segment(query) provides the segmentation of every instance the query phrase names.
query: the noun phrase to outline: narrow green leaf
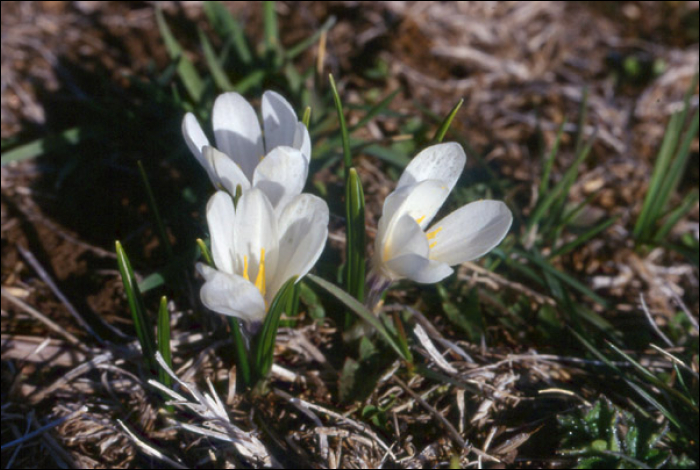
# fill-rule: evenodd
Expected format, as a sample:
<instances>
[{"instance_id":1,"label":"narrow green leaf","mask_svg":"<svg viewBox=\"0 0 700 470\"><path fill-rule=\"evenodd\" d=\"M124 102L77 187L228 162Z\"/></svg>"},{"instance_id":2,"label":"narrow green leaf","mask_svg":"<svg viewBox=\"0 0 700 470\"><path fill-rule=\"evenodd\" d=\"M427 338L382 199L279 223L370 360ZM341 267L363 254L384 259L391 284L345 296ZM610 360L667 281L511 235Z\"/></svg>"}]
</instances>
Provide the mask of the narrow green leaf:
<instances>
[{"instance_id":1,"label":"narrow green leaf","mask_svg":"<svg viewBox=\"0 0 700 470\"><path fill-rule=\"evenodd\" d=\"M399 87L374 106L368 110L366 114L353 126L348 130L351 134L357 130L362 128L375 117L379 114L386 110L393 100L398 94L402 90Z\"/></svg>"},{"instance_id":2,"label":"narrow green leaf","mask_svg":"<svg viewBox=\"0 0 700 470\"><path fill-rule=\"evenodd\" d=\"M633 230L634 238L640 240L648 240L651 236L651 232L656 221L667 202L660 194L665 181L668 176L682 131L683 126L690 108L690 98L694 95L698 80L698 74L696 73L692 82L685 95L683 110L672 115L667 126L656 160L647 192L642 208ZM693 124L686 134L686 139L690 138ZM695 133L697 133L697 111L694 120L695 122ZM686 145L685 138L682 147Z\"/></svg>"},{"instance_id":3,"label":"narrow green leaf","mask_svg":"<svg viewBox=\"0 0 700 470\"><path fill-rule=\"evenodd\" d=\"M188 59L179 43L175 38L165 20L162 12L160 8L156 8L156 18L158 27L171 60L178 61L178 74L184 85L191 99L196 103L200 103L204 90L204 85L193 63Z\"/></svg>"},{"instance_id":4,"label":"narrow green leaf","mask_svg":"<svg viewBox=\"0 0 700 470\"><path fill-rule=\"evenodd\" d=\"M585 141L585 127L587 119L587 114L588 106L587 108L589 92L588 91L588 86L585 86L583 90L581 102L579 110L577 127L577 131L575 148L575 152L578 154L582 149L583 145Z\"/></svg>"},{"instance_id":5,"label":"narrow green leaf","mask_svg":"<svg viewBox=\"0 0 700 470\"><path fill-rule=\"evenodd\" d=\"M464 101L462 97L458 102L452 109L441 124L436 133L433 139L433 143L441 143L443 140L451 124Z\"/></svg>"},{"instance_id":6,"label":"narrow green leaf","mask_svg":"<svg viewBox=\"0 0 700 470\"><path fill-rule=\"evenodd\" d=\"M160 239L163 245L168 258L171 258L173 254L171 244L164 225L149 181L141 160L137 160L137 164L139 169L139 172L145 187L150 208L154 216Z\"/></svg>"},{"instance_id":7,"label":"narrow green leaf","mask_svg":"<svg viewBox=\"0 0 700 470\"><path fill-rule=\"evenodd\" d=\"M564 120L558 130L554 143L545 163L539 189L539 197L542 198L549 186L549 180L554 161L558 153L559 148L564 129L568 121Z\"/></svg>"},{"instance_id":8,"label":"narrow green leaf","mask_svg":"<svg viewBox=\"0 0 700 470\"><path fill-rule=\"evenodd\" d=\"M374 314L373 314L363 305L350 295L331 283L319 277L309 273L307 276L310 280L330 293L365 321L375 328L378 332L396 352L398 356L408 361L410 358L406 356L401 346L395 338L391 335Z\"/></svg>"},{"instance_id":9,"label":"narrow green leaf","mask_svg":"<svg viewBox=\"0 0 700 470\"><path fill-rule=\"evenodd\" d=\"M361 181L355 168L350 168L346 182L346 218L347 226L346 235L347 239L346 246L346 291L360 302L364 302L365 266L365 200Z\"/></svg>"},{"instance_id":10,"label":"narrow green leaf","mask_svg":"<svg viewBox=\"0 0 700 470\"><path fill-rule=\"evenodd\" d=\"M198 27L198 33L200 41L209 70L216 85L223 91L233 91L235 88L228 78L220 61L215 52L211 43L202 30Z\"/></svg>"},{"instance_id":11,"label":"narrow green leaf","mask_svg":"<svg viewBox=\"0 0 700 470\"><path fill-rule=\"evenodd\" d=\"M273 300L269 308L260 332L255 339L253 349L254 371L256 380L262 380L266 378L271 368L274 354L274 347L281 315L291 300L289 299L294 293L294 285L298 276L293 276L282 286Z\"/></svg>"},{"instance_id":12,"label":"narrow green leaf","mask_svg":"<svg viewBox=\"0 0 700 470\"><path fill-rule=\"evenodd\" d=\"M307 106L304 111L302 119L302 123L308 128L310 123L311 113L311 107Z\"/></svg>"},{"instance_id":13,"label":"narrow green leaf","mask_svg":"<svg viewBox=\"0 0 700 470\"><path fill-rule=\"evenodd\" d=\"M155 362L154 358L155 344L152 337L151 328L151 324L148 320L139 289L131 266L127 255L120 242L116 240L115 244L118 264L130 309L138 337L147 367L151 373L155 372Z\"/></svg>"},{"instance_id":14,"label":"narrow green leaf","mask_svg":"<svg viewBox=\"0 0 700 470\"><path fill-rule=\"evenodd\" d=\"M275 53L280 44L279 41L277 19L277 15L275 9L276 2L272 1L263 1L263 11L264 33L266 53L270 54Z\"/></svg>"},{"instance_id":15,"label":"narrow green leaf","mask_svg":"<svg viewBox=\"0 0 700 470\"><path fill-rule=\"evenodd\" d=\"M199 247L200 251L206 262L209 266L214 267L214 265L212 257L206 244L201 238L197 238L196 242Z\"/></svg>"},{"instance_id":16,"label":"narrow green leaf","mask_svg":"<svg viewBox=\"0 0 700 470\"><path fill-rule=\"evenodd\" d=\"M692 412L698 413L699 409L689 398L678 391L656 376L630 356L611 343L607 344L617 353L629 362L640 377L657 387L664 390L686 406L689 407Z\"/></svg>"},{"instance_id":17,"label":"narrow green leaf","mask_svg":"<svg viewBox=\"0 0 700 470\"><path fill-rule=\"evenodd\" d=\"M236 317L229 316L228 321L230 328L235 351L235 358L237 366L237 372L241 374L242 381L245 387L249 387L253 385L252 381L248 351L246 348L246 342L241 331L238 319Z\"/></svg>"},{"instance_id":18,"label":"narrow green leaf","mask_svg":"<svg viewBox=\"0 0 700 470\"><path fill-rule=\"evenodd\" d=\"M684 426L679 419L664 406L655 398L646 391L640 386L636 384L632 381L628 379L624 379L627 384L632 388L643 398L653 406L660 412L673 424L679 429L688 434L688 429Z\"/></svg>"},{"instance_id":19,"label":"narrow green leaf","mask_svg":"<svg viewBox=\"0 0 700 470\"><path fill-rule=\"evenodd\" d=\"M157 332L158 344L157 342L158 350L166 363L172 370L172 360L170 342L170 314L167 305L167 298L163 295L161 298L158 314ZM159 381L167 387L171 387L172 379L163 368L159 368Z\"/></svg>"},{"instance_id":20,"label":"narrow green leaf","mask_svg":"<svg viewBox=\"0 0 700 470\"><path fill-rule=\"evenodd\" d=\"M398 152L388 147L379 145L370 145L364 149L364 153L375 157L400 169L404 169L411 160L404 153Z\"/></svg>"},{"instance_id":21,"label":"narrow green leaf","mask_svg":"<svg viewBox=\"0 0 700 470\"><path fill-rule=\"evenodd\" d=\"M250 90L256 88L260 88L265 77L265 70L255 70L251 72L251 73L244 77L235 84L235 90L240 93L244 94Z\"/></svg>"},{"instance_id":22,"label":"narrow green leaf","mask_svg":"<svg viewBox=\"0 0 700 470\"><path fill-rule=\"evenodd\" d=\"M287 60L291 60L312 46L320 37L324 33L329 31L336 23L336 16L330 16L312 35L307 38L302 40L287 50L285 56Z\"/></svg>"},{"instance_id":23,"label":"narrow green leaf","mask_svg":"<svg viewBox=\"0 0 700 470\"><path fill-rule=\"evenodd\" d=\"M332 74L329 74L330 85L338 116L341 133L343 149L346 180L348 171L352 166L352 157L350 149L350 143L341 100Z\"/></svg>"},{"instance_id":24,"label":"narrow green leaf","mask_svg":"<svg viewBox=\"0 0 700 470\"><path fill-rule=\"evenodd\" d=\"M609 305L607 301L598 295L578 280L563 272L558 270L538 254L517 250L518 253L534 263L544 271L552 275L571 287L572 287L604 307L608 307Z\"/></svg>"},{"instance_id":25,"label":"narrow green leaf","mask_svg":"<svg viewBox=\"0 0 700 470\"><path fill-rule=\"evenodd\" d=\"M677 187L684 173L686 165L690 152L690 147L695 137L698 133L698 129L700 121L700 110L696 110L692 121L685 134L675 155L670 163L668 170L664 173L663 178L655 198L652 201L649 211L649 228L653 229L656 223L667 206ZM651 235L647 232L647 236ZM680 132L678 136L680 139Z\"/></svg>"},{"instance_id":26,"label":"narrow green leaf","mask_svg":"<svg viewBox=\"0 0 700 470\"><path fill-rule=\"evenodd\" d=\"M208 1L203 3L204 10L210 22L219 35L228 42L232 43L240 62L246 66L250 65L253 58L245 36L244 28L241 25L232 15L224 5L217 1Z\"/></svg>"},{"instance_id":27,"label":"narrow green leaf","mask_svg":"<svg viewBox=\"0 0 700 470\"><path fill-rule=\"evenodd\" d=\"M654 237L654 242L659 243L665 239L668 234L673 228L687 213L691 211L699 199L699 194L697 189L687 194L679 206L668 214L663 225L656 233Z\"/></svg>"},{"instance_id":28,"label":"narrow green leaf","mask_svg":"<svg viewBox=\"0 0 700 470\"><path fill-rule=\"evenodd\" d=\"M578 173L578 168L588 155L592 147L593 139L591 139L582 149L569 169L568 168L563 177L545 197L539 201L528 222L528 229L525 233L529 233L530 229L541 221L545 214L547 214L553 204L558 200L565 201L568 194L568 190L575 180Z\"/></svg>"},{"instance_id":29,"label":"narrow green leaf","mask_svg":"<svg viewBox=\"0 0 700 470\"><path fill-rule=\"evenodd\" d=\"M620 218L620 214L606 220L590 229L572 241L561 246L553 251L549 256L550 259L559 256L566 254L594 237L605 230L616 222Z\"/></svg>"},{"instance_id":30,"label":"narrow green leaf","mask_svg":"<svg viewBox=\"0 0 700 470\"><path fill-rule=\"evenodd\" d=\"M35 158L44 154L56 151L67 146L77 144L84 140L92 134L79 127L74 127L61 132L57 134L50 135L16 147L2 153L0 164L3 166L11 162L25 160Z\"/></svg>"}]
</instances>

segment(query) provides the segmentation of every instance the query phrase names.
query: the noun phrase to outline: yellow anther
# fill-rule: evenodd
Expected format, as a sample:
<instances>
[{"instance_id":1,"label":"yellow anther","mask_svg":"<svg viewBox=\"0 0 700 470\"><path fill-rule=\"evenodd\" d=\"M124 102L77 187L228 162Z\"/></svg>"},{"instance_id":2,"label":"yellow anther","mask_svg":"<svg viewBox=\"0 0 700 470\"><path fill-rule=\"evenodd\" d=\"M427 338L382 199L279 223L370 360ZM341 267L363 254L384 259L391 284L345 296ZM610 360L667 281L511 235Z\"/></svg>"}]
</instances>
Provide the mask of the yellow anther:
<instances>
[{"instance_id":1,"label":"yellow anther","mask_svg":"<svg viewBox=\"0 0 700 470\"><path fill-rule=\"evenodd\" d=\"M247 256L244 256L244 262L243 275L244 279L249 280L248 269L248 260Z\"/></svg>"},{"instance_id":2,"label":"yellow anther","mask_svg":"<svg viewBox=\"0 0 700 470\"><path fill-rule=\"evenodd\" d=\"M434 242L429 245L429 249L431 249L437 245L437 241Z\"/></svg>"},{"instance_id":3,"label":"yellow anther","mask_svg":"<svg viewBox=\"0 0 700 470\"><path fill-rule=\"evenodd\" d=\"M261 253L258 273L256 278L255 285L264 297L266 292L265 277L265 248L261 248Z\"/></svg>"},{"instance_id":4,"label":"yellow anther","mask_svg":"<svg viewBox=\"0 0 700 470\"><path fill-rule=\"evenodd\" d=\"M419 224L424 220L426 216L424 215L416 219L416 222Z\"/></svg>"},{"instance_id":5,"label":"yellow anther","mask_svg":"<svg viewBox=\"0 0 700 470\"><path fill-rule=\"evenodd\" d=\"M434 239L441 230L442 232L442 227L439 227L427 233L426 234L427 239L430 240Z\"/></svg>"}]
</instances>

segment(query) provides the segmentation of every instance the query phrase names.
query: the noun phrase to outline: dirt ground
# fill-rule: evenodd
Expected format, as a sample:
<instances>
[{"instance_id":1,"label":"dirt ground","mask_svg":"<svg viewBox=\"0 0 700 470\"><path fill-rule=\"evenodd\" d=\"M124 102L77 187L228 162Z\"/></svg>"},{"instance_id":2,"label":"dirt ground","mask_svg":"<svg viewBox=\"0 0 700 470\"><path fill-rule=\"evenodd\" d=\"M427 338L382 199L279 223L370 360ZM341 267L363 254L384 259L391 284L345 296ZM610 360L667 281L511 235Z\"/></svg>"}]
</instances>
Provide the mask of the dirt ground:
<instances>
[{"instance_id":1,"label":"dirt ground","mask_svg":"<svg viewBox=\"0 0 700 470\"><path fill-rule=\"evenodd\" d=\"M615 301L622 326L644 292L653 310L669 321L675 311L674 294L698 316L698 270L674 253L659 250L642 257L633 250L625 229L639 212L667 121L679 107L698 67L697 2L620 2L591 5L578 2L281 2L277 4L282 42L292 45L319 27L330 14L338 18L328 37L325 69L341 79L343 100L359 104L368 88L381 89L381 97L400 86L401 91L391 109L408 113L417 106L442 117L461 96L466 100L452 131L466 139L494 172L513 183L507 198L530 210L542 170L537 155L536 133L542 130L546 149L553 144L558 126L566 118L574 129L585 87L588 94L588 120L583 135L597 135L594 149L570 195L577 202L596 192L592 213L617 214L621 217L602 239L565 262L592 283L610 283L599 291ZM136 270L143 276L166 262L133 162L143 158L158 198L164 202L180 188L201 185L186 166L160 164L158 147L139 148L139 141L107 142L93 134L76 159L67 143L58 153L2 167L1 183L2 281L2 364L3 444L58 418L72 417L16 453L2 450L3 466L127 467L144 465L147 459L113 420L137 416L143 433L164 446L176 433L158 423L157 411L133 391L140 379L128 362L128 343L134 332L117 267L113 241L120 238L130 250ZM10 145L61 132L81 122L93 101L105 95L132 100L130 76L150 77L170 64L155 22L154 3L158 3L192 52L198 48L193 23L208 30L200 2L58 2L2 2L2 140ZM300 354L282 361L288 370L315 370L305 375L304 400L328 403L322 368L310 358L332 338L328 331L283 331L280 349ZM106 359L90 379L65 377L101 346L97 338L108 338L124 353L117 365L135 374L106 384L110 361ZM368 225L375 227L383 198L391 188L377 172L381 164L363 155L359 169L367 183ZM201 209L193 203L184 214L164 212L175 249L185 249L200 232ZM303 463L322 467L329 463L312 454L317 447L312 433L282 406L280 420L300 430L296 442L279 435L274 447L296 446ZM202 366L201 377L227 373L214 352L221 346L190 339L180 352ZM435 447L412 448L397 466L433 465L446 459L439 445L449 438L434 430ZM261 7L255 3L224 2L243 22L251 38L262 38ZM525 448L515 467L557 466L556 459L546 460L547 444ZM177 300L176 328L211 329L185 316L198 297L194 291ZM505 365L502 389L512 400L500 404L513 418L542 410L515 405L522 397L507 385ZM683 194L698 185L698 141L694 140L690 165L678 191ZM515 339L479 356L495 363L510 353L525 353ZM387 116L368 125L368 134L381 137L396 132L398 122ZM376 449L355 454L344 465L379 464L385 452ZM172 142L180 141L179 118L153 111L154 126L172 123ZM673 233L698 233L698 205ZM401 429L415 429L431 417L416 413ZM572 154L567 154L553 169L558 176L571 164ZM315 47L298 59L301 66L315 63ZM90 411L77 413L69 405L89 400ZM379 80L362 71L384 67L385 77ZM102 384L111 398L89 399ZM567 374L572 372L551 364L547 375ZM243 410L233 418L244 428L249 418ZM528 387L546 381L530 371ZM202 455L198 465L217 466ZM276 418L273 405L264 418ZM343 240L340 229L330 239ZM698 107L696 90L691 106ZM359 118L350 111L350 124Z\"/></svg>"}]
</instances>

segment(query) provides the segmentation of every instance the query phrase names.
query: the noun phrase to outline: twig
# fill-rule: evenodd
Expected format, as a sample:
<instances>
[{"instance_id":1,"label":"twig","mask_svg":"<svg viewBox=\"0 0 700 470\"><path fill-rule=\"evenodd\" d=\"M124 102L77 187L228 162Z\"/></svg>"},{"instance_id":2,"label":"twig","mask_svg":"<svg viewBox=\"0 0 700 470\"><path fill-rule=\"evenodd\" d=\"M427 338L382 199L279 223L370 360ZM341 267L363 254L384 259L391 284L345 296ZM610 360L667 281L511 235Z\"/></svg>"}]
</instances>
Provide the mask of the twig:
<instances>
[{"instance_id":1,"label":"twig","mask_svg":"<svg viewBox=\"0 0 700 470\"><path fill-rule=\"evenodd\" d=\"M429 404L418 394L412 390L400 379L396 376L393 376L391 380L393 381L413 397L416 401L433 415L446 429L454 441L458 444L461 449L463 449L467 446L466 442L454 427L445 417Z\"/></svg>"},{"instance_id":2,"label":"twig","mask_svg":"<svg viewBox=\"0 0 700 470\"><path fill-rule=\"evenodd\" d=\"M650 324L659 337L670 347L674 347L674 344L670 340L659 328L652 316L644 299L643 294L640 294L640 298L642 310L645 314Z\"/></svg>"},{"instance_id":3,"label":"twig","mask_svg":"<svg viewBox=\"0 0 700 470\"><path fill-rule=\"evenodd\" d=\"M556 301L549 297L539 293L517 282L510 281L499 275L482 267L477 264L470 262L466 262L462 265L479 274L489 278L504 286L523 293L541 304L556 305ZM471 276L460 274L458 278L465 280L469 280Z\"/></svg>"},{"instance_id":4,"label":"twig","mask_svg":"<svg viewBox=\"0 0 700 470\"><path fill-rule=\"evenodd\" d=\"M22 256L34 269L40 277L49 287L60 301L65 305L69 312L83 328L97 339L99 343L104 343L104 341L92 328L84 319L77 310L60 290L48 273L43 267L32 253L20 244L17 244L16 247Z\"/></svg>"},{"instance_id":5,"label":"twig","mask_svg":"<svg viewBox=\"0 0 700 470\"><path fill-rule=\"evenodd\" d=\"M148 444L141 440L119 419L117 419L118 424L119 424L131 440L146 453L154 457L158 458L162 460L172 467L180 469L185 469L189 468L174 460L164 454Z\"/></svg>"},{"instance_id":6,"label":"twig","mask_svg":"<svg viewBox=\"0 0 700 470\"><path fill-rule=\"evenodd\" d=\"M86 349L82 342L75 336L34 308L28 304L11 294L4 288L0 288L0 295L4 298L22 309L27 313L42 322L52 330L64 337L69 342L82 350Z\"/></svg>"},{"instance_id":7,"label":"twig","mask_svg":"<svg viewBox=\"0 0 700 470\"><path fill-rule=\"evenodd\" d=\"M62 424L78 415L87 411L87 406L82 406L81 408L66 416L53 421L31 432L24 435L20 438L3 445L0 450L5 450L19 444L23 443L40 435L53 428Z\"/></svg>"}]
</instances>

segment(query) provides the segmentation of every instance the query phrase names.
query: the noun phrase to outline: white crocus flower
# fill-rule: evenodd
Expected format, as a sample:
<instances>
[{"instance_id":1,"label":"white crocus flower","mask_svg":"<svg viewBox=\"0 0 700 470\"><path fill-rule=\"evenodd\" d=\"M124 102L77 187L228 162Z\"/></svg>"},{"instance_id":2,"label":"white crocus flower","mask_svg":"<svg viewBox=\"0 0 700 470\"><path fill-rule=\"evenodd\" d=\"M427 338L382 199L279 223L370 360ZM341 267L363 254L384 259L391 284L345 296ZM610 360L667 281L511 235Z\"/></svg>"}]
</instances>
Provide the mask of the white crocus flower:
<instances>
[{"instance_id":1,"label":"white crocus flower","mask_svg":"<svg viewBox=\"0 0 700 470\"><path fill-rule=\"evenodd\" d=\"M215 101L212 116L216 147L211 146L198 121L192 113L187 113L183 120L182 131L189 149L205 169L215 187L235 194L238 185L244 191L252 187L258 187L264 191L278 214L291 199L301 193L306 181L311 150L311 144L307 128L298 118L291 105L278 93L266 90L262 98L262 110L264 137L255 110L240 94L233 92L221 94Z\"/></svg>"},{"instance_id":2,"label":"white crocus flower","mask_svg":"<svg viewBox=\"0 0 700 470\"><path fill-rule=\"evenodd\" d=\"M512 214L502 201L483 200L467 204L431 225L432 220L457 182L466 162L466 154L458 143L445 143L429 147L422 151L412 160L404 171L395 189L385 200L382 216L379 221L372 270L369 277L371 293L381 290L393 281L405 278L421 283L435 283L453 273L452 266L478 258L488 252L500 243L511 226Z\"/></svg>"},{"instance_id":3,"label":"white crocus flower","mask_svg":"<svg viewBox=\"0 0 700 470\"><path fill-rule=\"evenodd\" d=\"M318 197L308 194L297 195L283 209L278 218L270 202L262 189L252 188L242 194L235 207L231 196L223 191L216 192L209 200L206 211L211 240L211 250L216 269L200 263L196 266L206 280L199 294L205 306L218 313L237 317L243 320L253 329L261 323L271 302L283 284L294 275L303 277L317 261L325 245L328 232L329 211L326 203Z\"/></svg>"}]
</instances>

